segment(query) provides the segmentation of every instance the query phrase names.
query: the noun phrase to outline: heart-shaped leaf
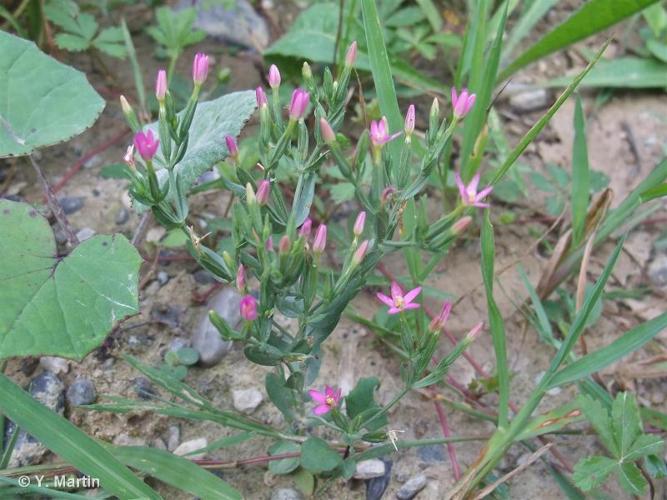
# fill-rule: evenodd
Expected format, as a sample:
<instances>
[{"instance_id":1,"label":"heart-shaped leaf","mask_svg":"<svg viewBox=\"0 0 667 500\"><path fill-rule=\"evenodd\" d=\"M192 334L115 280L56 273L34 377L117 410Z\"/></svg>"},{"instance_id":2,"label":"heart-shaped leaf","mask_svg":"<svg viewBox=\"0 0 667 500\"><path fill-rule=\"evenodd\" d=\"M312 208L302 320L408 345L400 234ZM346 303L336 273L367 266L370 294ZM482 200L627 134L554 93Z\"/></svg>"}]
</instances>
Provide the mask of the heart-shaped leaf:
<instances>
[{"instance_id":1,"label":"heart-shaped leaf","mask_svg":"<svg viewBox=\"0 0 667 500\"><path fill-rule=\"evenodd\" d=\"M136 250L123 235L96 236L83 242L69 255L63 258L57 257L55 239L47 220L28 204L0 199L0 253L2 259L0 273L0 358L48 354L74 359L81 359L92 350L100 345L115 322L138 311L138 273L141 259Z\"/></svg>"},{"instance_id":2,"label":"heart-shaped leaf","mask_svg":"<svg viewBox=\"0 0 667 500\"><path fill-rule=\"evenodd\" d=\"M77 135L93 124L104 107L104 101L89 84L84 74L59 62L43 53L31 42L0 31L0 157L25 155L40 147L56 144Z\"/></svg>"}]
</instances>

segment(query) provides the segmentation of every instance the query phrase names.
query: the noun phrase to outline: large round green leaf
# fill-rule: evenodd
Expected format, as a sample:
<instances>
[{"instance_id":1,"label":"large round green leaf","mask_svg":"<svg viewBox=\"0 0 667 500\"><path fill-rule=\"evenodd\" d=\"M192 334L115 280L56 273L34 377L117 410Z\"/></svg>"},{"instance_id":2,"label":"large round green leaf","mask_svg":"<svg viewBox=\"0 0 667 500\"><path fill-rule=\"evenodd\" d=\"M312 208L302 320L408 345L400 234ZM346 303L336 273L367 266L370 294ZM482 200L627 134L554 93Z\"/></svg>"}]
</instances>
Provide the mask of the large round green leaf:
<instances>
[{"instance_id":1,"label":"large round green leaf","mask_svg":"<svg viewBox=\"0 0 667 500\"><path fill-rule=\"evenodd\" d=\"M138 273L141 259L136 250L122 235L96 236L82 243L69 255L63 258L57 257L55 239L47 221L28 204L0 199L0 300L0 358L50 354L80 360L93 349L99 346L115 322L138 311Z\"/></svg>"},{"instance_id":2,"label":"large round green leaf","mask_svg":"<svg viewBox=\"0 0 667 500\"><path fill-rule=\"evenodd\" d=\"M42 52L31 42L0 31L0 157L25 155L37 148L62 142L82 132L94 122L104 107L104 101L89 84L84 74L55 60Z\"/></svg>"}]
</instances>

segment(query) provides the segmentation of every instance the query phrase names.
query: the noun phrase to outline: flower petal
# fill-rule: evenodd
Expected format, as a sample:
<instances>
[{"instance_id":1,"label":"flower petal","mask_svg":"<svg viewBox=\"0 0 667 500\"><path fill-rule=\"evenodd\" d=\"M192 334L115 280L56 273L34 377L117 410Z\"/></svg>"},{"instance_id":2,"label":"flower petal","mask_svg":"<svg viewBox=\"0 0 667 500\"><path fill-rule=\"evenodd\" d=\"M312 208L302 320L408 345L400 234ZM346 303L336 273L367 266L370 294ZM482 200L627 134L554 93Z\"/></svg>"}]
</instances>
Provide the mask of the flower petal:
<instances>
[{"instance_id":1,"label":"flower petal","mask_svg":"<svg viewBox=\"0 0 667 500\"><path fill-rule=\"evenodd\" d=\"M455 181L459 190L460 195L465 205L467 197L465 184L463 182L459 172L457 172L459 171L455 172Z\"/></svg>"},{"instance_id":2,"label":"flower petal","mask_svg":"<svg viewBox=\"0 0 667 500\"><path fill-rule=\"evenodd\" d=\"M401 309L395 307L391 307L388 311L389 316L390 315L394 315L397 314L401 312Z\"/></svg>"},{"instance_id":3,"label":"flower petal","mask_svg":"<svg viewBox=\"0 0 667 500\"><path fill-rule=\"evenodd\" d=\"M395 302L396 298L403 297L403 291L400 285L396 281L392 281L391 286L391 294L392 298Z\"/></svg>"},{"instance_id":4,"label":"flower petal","mask_svg":"<svg viewBox=\"0 0 667 500\"><path fill-rule=\"evenodd\" d=\"M490 204L488 203L476 202L472 204L474 207L483 208L489 208L490 206Z\"/></svg>"},{"instance_id":5,"label":"flower petal","mask_svg":"<svg viewBox=\"0 0 667 500\"><path fill-rule=\"evenodd\" d=\"M318 390L312 389L308 391L308 392L312 400L316 402L316 403L323 404L326 402L326 395Z\"/></svg>"},{"instance_id":6,"label":"flower petal","mask_svg":"<svg viewBox=\"0 0 667 500\"><path fill-rule=\"evenodd\" d=\"M404 309L407 310L414 309L418 309L421 307L420 304L416 303L407 303L409 304L405 304Z\"/></svg>"},{"instance_id":7,"label":"flower petal","mask_svg":"<svg viewBox=\"0 0 667 500\"><path fill-rule=\"evenodd\" d=\"M467 187L467 191L470 193L475 193L477 192L477 188L479 184L480 178L480 174L476 173L471 180Z\"/></svg>"},{"instance_id":8,"label":"flower petal","mask_svg":"<svg viewBox=\"0 0 667 500\"><path fill-rule=\"evenodd\" d=\"M479 192L476 196L477 200L481 200L482 199L488 195L493 191L493 186L487 186Z\"/></svg>"},{"instance_id":9,"label":"flower petal","mask_svg":"<svg viewBox=\"0 0 667 500\"><path fill-rule=\"evenodd\" d=\"M316 416L320 416L325 414L329 412L331 409L328 405L324 404L316 406L313 410L313 412Z\"/></svg>"},{"instance_id":10,"label":"flower petal","mask_svg":"<svg viewBox=\"0 0 667 500\"><path fill-rule=\"evenodd\" d=\"M393 300L389 297L381 293L377 293L376 296L379 300L389 307L393 307L395 305L394 304Z\"/></svg>"},{"instance_id":11,"label":"flower petal","mask_svg":"<svg viewBox=\"0 0 667 500\"><path fill-rule=\"evenodd\" d=\"M404 302L407 304L411 303L414 299L418 296L422 289L422 287L417 287L405 294L404 298Z\"/></svg>"}]
</instances>

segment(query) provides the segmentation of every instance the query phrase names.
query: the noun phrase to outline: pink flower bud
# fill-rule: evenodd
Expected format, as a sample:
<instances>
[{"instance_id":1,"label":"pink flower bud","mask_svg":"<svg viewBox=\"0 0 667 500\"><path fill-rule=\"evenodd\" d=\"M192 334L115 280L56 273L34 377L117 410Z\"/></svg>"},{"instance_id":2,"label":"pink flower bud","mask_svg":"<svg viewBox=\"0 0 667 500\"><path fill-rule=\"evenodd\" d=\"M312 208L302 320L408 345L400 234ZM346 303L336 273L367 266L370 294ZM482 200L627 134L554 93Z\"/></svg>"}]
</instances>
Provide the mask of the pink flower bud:
<instances>
[{"instance_id":1,"label":"pink flower bud","mask_svg":"<svg viewBox=\"0 0 667 500\"><path fill-rule=\"evenodd\" d=\"M239 153L237 144L233 136L227 135L225 138L226 145L228 150L228 153L231 158L235 160L238 158Z\"/></svg>"},{"instance_id":2,"label":"pink flower bud","mask_svg":"<svg viewBox=\"0 0 667 500\"><path fill-rule=\"evenodd\" d=\"M256 195L257 201L260 205L266 205L269 199L270 195L270 181L265 179L260 182Z\"/></svg>"},{"instance_id":3,"label":"pink flower bud","mask_svg":"<svg viewBox=\"0 0 667 500\"><path fill-rule=\"evenodd\" d=\"M245 269L243 265L244 264L240 264L238 268L236 278L236 282L237 290L241 293L245 292L246 286Z\"/></svg>"},{"instance_id":4,"label":"pink flower bud","mask_svg":"<svg viewBox=\"0 0 667 500\"><path fill-rule=\"evenodd\" d=\"M265 244L265 249L270 252L274 252L273 237L271 236L269 236Z\"/></svg>"},{"instance_id":5,"label":"pink flower bud","mask_svg":"<svg viewBox=\"0 0 667 500\"><path fill-rule=\"evenodd\" d=\"M167 90L167 76L165 70L159 70L157 75L155 87L155 94L158 101L162 102L165 98Z\"/></svg>"},{"instance_id":6,"label":"pink flower bud","mask_svg":"<svg viewBox=\"0 0 667 500\"><path fill-rule=\"evenodd\" d=\"M302 225L299 231L299 236L308 239L310 236L312 228L312 220L309 218L307 218Z\"/></svg>"},{"instance_id":7,"label":"pink flower bud","mask_svg":"<svg viewBox=\"0 0 667 500\"><path fill-rule=\"evenodd\" d=\"M327 234L327 226L324 224L322 224L318 227L313 244L313 251L318 254L323 252L326 246Z\"/></svg>"},{"instance_id":8,"label":"pink flower bud","mask_svg":"<svg viewBox=\"0 0 667 500\"><path fill-rule=\"evenodd\" d=\"M278 250L280 254L286 254L290 251L291 242L288 235L284 235L281 239L279 243L279 248Z\"/></svg>"},{"instance_id":9,"label":"pink flower bud","mask_svg":"<svg viewBox=\"0 0 667 500\"><path fill-rule=\"evenodd\" d=\"M415 127L415 107L412 103L409 107L405 117L404 130L406 136L406 140L410 140L411 136L414 131Z\"/></svg>"},{"instance_id":10,"label":"pink flower bud","mask_svg":"<svg viewBox=\"0 0 667 500\"><path fill-rule=\"evenodd\" d=\"M145 132L138 132L134 137L134 145L142 158L146 161L151 160L155 155L159 145L159 140L154 137L153 133L150 129Z\"/></svg>"},{"instance_id":11,"label":"pink flower bud","mask_svg":"<svg viewBox=\"0 0 667 500\"><path fill-rule=\"evenodd\" d=\"M359 265L363 260L365 256L369 246L369 240L364 240L359 246L354 253L351 260L351 265L355 267Z\"/></svg>"},{"instance_id":12,"label":"pink flower bud","mask_svg":"<svg viewBox=\"0 0 667 500\"><path fill-rule=\"evenodd\" d=\"M192 77L195 85L202 85L206 79L208 75L209 69L209 56L203 53L197 53L193 61L192 73Z\"/></svg>"},{"instance_id":13,"label":"pink flower bud","mask_svg":"<svg viewBox=\"0 0 667 500\"><path fill-rule=\"evenodd\" d=\"M260 109L261 108L268 105L268 102L266 94L264 90L261 86L260 86L256 88L256 99L257 105Z\"/></svg>"},{"instance_id":14,"label":"pink flower bud","mask_svg":"<svg viewBox=\"0 0 667 500\"><path fill-rule=\"evenodd\" d=\"M124 160L127 165L132 169L136 168L135 164L134 155L134 145L129 145L124 156Z\"/></svg>"},{"instance_id":15,"label":"pink flower bud","mask_svg":"<svg viewBox=\"0 0 667 500\"><path fill-rule=\"evenodd\" d=\"M257 305L257 300L251 295L245 295L240 302L240 314L243 319L247 321L253 321L258 318Z\"/></svg>"},{"instance_id":16,"label":"pink flower bud","mask_svg":"<svg viewBox=\"0 0 667 500\"><path fill-rule=\"evenodd\" d=\"M451 95L454 118L461 119L466 116L474 104L476 99L476 94L470 93L466 88L462 89L460 95L457 95L456 88L452 87L451 91Z\"/></svg>"},{"instance_id":17,"label":"pink flower bud","mask_svg":"<svg viewBox=\"0 0 667 500\"><path fill-rule=\"evenodd\" d=\"M366 217L366 213L365 211L361 211L358 215L355 221L353 228L353 232L356 237L358 237L363 233L365 222Z\"/></svg>"},{"instance_id":18,"label":"pink flower bud","mask_svg":"<svg viewBox=\"0 0 667 500\"><path fill-rule=\"evenodd\" d=\"M481 332L484 325L484 322L480 322L471 329L466 335L465 340L468 342L472 342L478 337Z\"/></svg>"},{"instance_id":19,"label":"pink flower bud","mask_svg":"<svg viewBox=\"0 0 667 500\"><path fill-rule=\"evenodd\" d=\"M276 65L275 64L270 66L268 77L269 84L272 89L276 89L280 86L281 82L281 75Z\"/></svg>"},{"instance_id":20,"label":"pink flower bud","mask_svg":"<svg viewBox=\"0 0 667 500\"><path fill-rule=\"evenodd\" d=\"M345 65L349 67L350 67L354 66L357 56L357 42L353 41L349 47L348 47L345 58Z\"/></svg>"},{"instance_id":21,"label":"pink flower bud","mask_svg":"<svg viewBox=\"0 0 667 500\"><path fill-rule=\"evenodd\" d=\"M381 204L384 206L393 196L396 192L396 189L392 186L388 186L382 191L381 196Z\"/></svg>"},{"instance_id":22,"label":"pink flower bud","mask_svg":"<svg viewBox=\"0 0 667 500\"><path fill-rule=\"evenodd\" d=\"M298 88L293 91L289 108L289 113L290 119L294 120L298 120L303 118L308 106L310 97L308 92L300 88Z\"/></svg>"},{"instance_id":23,"label":"pink flower bud","mask_svg":"<svg viewBox=\"0 0 667 500\"><path fill-rule=\"evenodd\" d=\"M133 111L131 106L123 94L119 97L122 111L126 116L132 113Z\"/></svg>"},{"instance_id":24,"label":"pink flower bud","mask_svg":"<svg viewBox=\"0 0 667 500\"><path fill-rule=\"evenodd\" d=\"M452 232L456 235L460 234L465 231L472 221L472 216L464 216L452 225Z\"/></svg>"},{"instance_id":25,"label":"pink flower bud","mask_svg":"<svg viewBox=\"0 0 667 500\"><path fill-rule=\"evenodd\" d=\"M333 144L336 140L336 135L330 125L325 118L321 117L320 120L320 130L323 140L328 144Z\"/></svg>"},{"instance_id":26,"label":"pink flower bud","mask_svg":"<svg viewBox=\"0 0 667 500\"><path fill-rule=\"evenodd\" d=\"M439 314L434 317L429 326L429 331L436 333L440 332L444 327L449 316L453 305L451 302L444 302L443 306Z\"/></svg>"}]
</instances>

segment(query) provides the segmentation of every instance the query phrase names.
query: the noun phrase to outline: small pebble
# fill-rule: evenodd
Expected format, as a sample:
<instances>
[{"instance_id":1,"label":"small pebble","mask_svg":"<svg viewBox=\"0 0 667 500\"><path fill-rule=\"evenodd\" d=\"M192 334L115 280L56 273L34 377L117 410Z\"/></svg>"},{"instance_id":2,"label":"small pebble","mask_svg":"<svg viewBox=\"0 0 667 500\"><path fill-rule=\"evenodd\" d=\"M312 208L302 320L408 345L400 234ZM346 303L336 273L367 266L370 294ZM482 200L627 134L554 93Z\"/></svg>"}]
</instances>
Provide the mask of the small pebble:
<instances>
[{"instance_id":1,"label":"small pebble","mask_svg":"<svg viewBox=\"0 0 667 500\"><path fill-rule=\"evenodd\" d=\"M115 222L118 225L122 225L128 222L128 221L130 217L130 212L124 207L123 207L118 210L116 217Z\"/></svg>"},{"instance_id":2,"label":"small pebble","mask_svg":"<svg viewBox=\"0 0 667 500\"><path fill-rule=\"evenodd\" d=\"M197 438L192 440L186 441L180 444L173 452L175 455L182 456L189 455L186 457L190 459L197 458L203 458L205 455L205 453L190 455L189 454L197 450L204 448L209 444L206 438Z\"/></svg>"},{"instance_id":3,"label":"small pebble","mask_svg":"<svg viewBox=\"0 0 667 500\"><path fill-rule=\"evenodd\" d=\"M121 446L134 446L141 447L146 446L147 443L145 439L139 437L131 436L126 433L121 433L115 437L112 441L114 445Z\"/></svg>"},{"instance_id":4,"label":"small pebble","mask_svg":"<svg viewBox=\"0 0 667 500\"><path fill-rule=\"evenodd\" d=\"M84 205L85 201L85 197L63 197L58 200L58 202L66 216L72 214L80 210Z\"/></svg>"},{"instance_id":5,"label":"small pebble","mask_svg":"<svg viewBox=\"0 0 667 500\"><path fill-rule=\"evenodd\" d=\"M218 331L209 319L209 310L215 310L233 329L241 321L239 306L241 297L233 288L224 288L212 296L201 312L199 322L192 333L192 347L200 353L200 364L207 367L217 364L231 349L232 343L223 339Z\"/></svg>"},{"instance_id":6,"label":"small pebble","mask_svg":"<svg viewBox=\"0 0 667 500\"><path fill-rule=\"evenodd\" d=\"M212 284L217 282L215 276L207 270L201 269L193 273L193 277L198 284Z\"/></svg>"},{"instance_id":7,"label":"small pebble","mask_svg":"<svg viewBox=\"0 0 667 500\"><path fill-rule=\"evenodd\" d=\"M366 500L380 500L383 496L391 480L391 473L393 462L390 460L381 460L385 466L385 472L383 475L366 480Z\"/></svg>"},{"instance_id":8,"label":"small pebble","mask_svg":"<svg viewBox=\"0 0 667 500\"><path fill-rule=\"evenodd\" d=\"M655 285L662 287L667 287L667 254L663 253L657 253L653 260L650 263L647 270L650 281Z\"/></svg>"},{"instance_id":9,"label":"small pebble","mask_svg":"<svg viewBox=\"0 0 667 500\"><path fill-rule=\"evenodd\" d=\"M87 227L80 229L76 234L76 236L80 242L82 242L93 237L96 233L94 229Z\"/></svg>"},{"instance_id":10,"label":"small pebble","mask_svg":"<svg viewBox=\"0 0 667 500\"><path fill-rule=\"evenodd\" d=\"M416 496L420 491L426 487L427 483L427 479L425 475L419 474L409 479L398 491L396 495L399 500L410 500Z\"/></svg>"},{"instance_id":11,"label":"small pebble","mask_svg":"<svg viewBox=\"0 0 667 500\"><path fill-rule=\"evenodd\" d=\"M143 377L137 377L134 381L134 389L139 398L145 400L149 400L155 397L156 393L151 382L147 378Z\"/></svg>"},{"instance_id":12,"label":"small pebble","mask_svg":"<svg viewBox=\"0 0 667 500\"><path fill-rule=\"evenodd\" d=\"M356 479L360 479L364 480L384 476L386 469L385 463L379 459L370 459L358 462L356 466L356 471L353 477Z\"/></svg>"},{"instance_id":13,"label":"small pebble","mask_svg":"<svg viewBox=\"0 0 667 500\"><path fill-rule=\"evenodd\" d=\"M444 462L445 458L444 449L442 445L430 445L418 447L417 451L417 455L420 460L426 463Z\"/></svg>"},{"instance_id":14,"label":"small pebble","mask_svg":"<svg viewBox=\"0 0 667 500\"><path fill-rule=\"evenodd\" d=\"M157 274L157 279L160 286L163 286L167 284L170 278L167 272L163 271L159 271Z\"/></svg>"},{"instance_id":15,"label":"small pebble","mask_svg":"<svg viewBox=\"0 0 667 500\"><path fill-rule=\"evenodd\" d=\"M47 356L40 358L39 364L45 369L55 374L66 373L70 370L69 361L63 358Z\"/></svg>"},{"instance_id":16,"label":"small pebble","mask_svg":"<svg viewBox=\"0 0 667 500\"><path fill-rule=\"evenodd\" d=\"M236 410L243 413L251 413L260 405L263 400L263 394L258 390L254 388L244 389L233 390L232 393L233 405Z\"/></svg>"},{"instance_id":17,"label":"small pebble","mask_svg":"<svg viewBox=\"0 0 667 500\"><path fill-rule=\"evenodd\" d=\"M171 425L173 426L169 426L166 436L167 449L172 452L179 447L180 439L180 427L176 425Z\"/></svg>"},{"instance_id":18,"label":"small pebble","mask_svg":"<svg viewBox=\"0 0 667 500\"><path fill-rule=\"evenodd\" d=\"M271 493L270 500L303 500L303 495L298 491L292 488L282 488L275 490Z\"/></svg>"},{"instance_id":19,"label":"small pebble","mask_svg":"<svg viewBox=\"0 0 667 500\"><path fill-rule=\"evenodd\" d=\"M511 96L509 101L511 106L517 111L524 112L528 112L546 108L549 104L549 94L547 90L543 88L536 88L534 89L528 89Z\"/></svg>"},{"instance_id":20,"label":"small pebble","mask_svg":"<svg viewBox=\"0 0 667 500\"><path fill-rule=\"evenodd\" d=\"M66 399L70 406L79 406L93 403L96 400L97 396L95 387L92 381L86 378L77 379L67 390Z\"/></svg>"}]
</instances>

